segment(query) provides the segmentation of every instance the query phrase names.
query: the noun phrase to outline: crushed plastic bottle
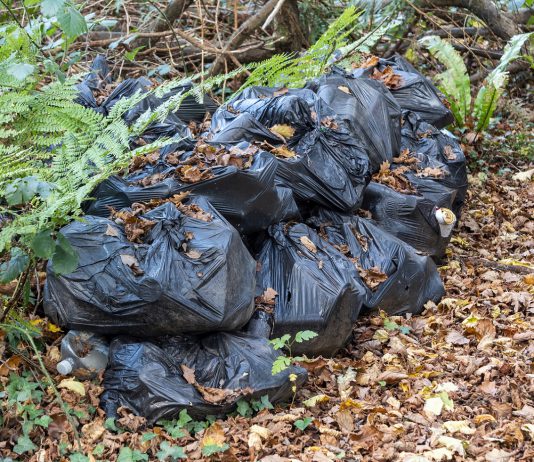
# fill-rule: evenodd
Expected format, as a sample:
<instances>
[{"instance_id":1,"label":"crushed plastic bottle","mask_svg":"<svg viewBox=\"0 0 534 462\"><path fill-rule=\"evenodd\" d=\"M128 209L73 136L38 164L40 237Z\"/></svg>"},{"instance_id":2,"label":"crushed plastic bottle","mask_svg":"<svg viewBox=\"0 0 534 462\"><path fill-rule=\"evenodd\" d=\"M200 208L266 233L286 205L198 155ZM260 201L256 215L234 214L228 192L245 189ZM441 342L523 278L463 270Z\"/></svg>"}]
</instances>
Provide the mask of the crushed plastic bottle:
<instances>
[{"instance_id":1,"label":"crushed plastic bottle","mask_svg":"<svg viewBox=\"0 0 534 462\"><path fill-rule=\"evenodd\" d=\"M70 330L63 339L61 345L61 351L62 359L56 366L58 372L63 375L74 375L78 378L83 379L91 379L106 368L108 361L109 343L104 337L90 332Z\"/></svg>"},{"instance_id":2,"label":"crushed plastic bottle","mask_svg":"<svg viewBox=\"0 0 534 462\"><path fill-rule=\"evenodd\" d=\"M440 228L440 233L442 237L449 237L455 224L457 220L456 216L450 209L441 207L443 208L437 208L435 212L435 216Z\"/></svg>"}]
</instances>

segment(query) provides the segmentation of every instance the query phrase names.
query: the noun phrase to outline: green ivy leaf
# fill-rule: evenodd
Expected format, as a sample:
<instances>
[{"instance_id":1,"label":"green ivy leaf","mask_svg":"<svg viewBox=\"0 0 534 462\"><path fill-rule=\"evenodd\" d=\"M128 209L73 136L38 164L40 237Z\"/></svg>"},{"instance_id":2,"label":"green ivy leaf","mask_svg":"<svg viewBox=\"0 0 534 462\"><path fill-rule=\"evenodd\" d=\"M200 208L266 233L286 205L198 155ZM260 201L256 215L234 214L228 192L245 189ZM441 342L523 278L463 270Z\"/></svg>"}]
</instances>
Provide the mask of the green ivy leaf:
<instances>
[{"instance_id":1,"label":"green ivy leaf","mask_svg":"<svg viewBox=\"0 0 534 462\"><path fill-rule=\"evenodd\" d=\"M170 445L168 441L163 441L160 445L160 451L156 454L159 461L165 461L169 460L174 461L181 459L186 459L187 457L182 447Z\"/></svg>"},{"instance_id":2,"label":"green ivy leaf","mask_svg":"<svg viewBox=\"0 0 534 462\"><path fill-rule=\"evenodd\" d=\"M140 50L144 48L144 46L140 46L130 51L125 52L124 55L125 59L129 61L134 61L135 58L137 54Z\"/></svg>"},{"instance_id":3,"label":"green ivy leaf","mask_svg":"<svg viewBox=\"0 0 534 462\"><path fill-rule=\"evenodd\" d=\"M62 30L69 39L74 39L83 33L87 32L87 25L85 19L79 11L72 7L68 7L59 14L58 14L57 18Z\"/></svg>"},{"instance_id":4,"label":"green ivy leaf","mask_svg":"<svg viewBox=\"0 0 534 462\"><path fill-rule=\"evenodd\" d=\"M244 417L248 417L252 416L253 413L249 403L243 399L241 399L237 401L237 410L238 414Z\"/></svg>"},{"instance_id":5,"label":"green ivy leaf","mask_svg":"<svg viewBox=\"0 0 534 462\"><path fill-rule=\"evenodd\" d=\"M57 15L63 8L65 6L66 0L42 0L41 5L41 13L46 17L52 17Z\"/></svg>"},{"instance_id":6,"label":"green ivy leaf","mask_svg":"<svg viewBox=\"0 0 534 462\"><path fill-rule=\"evenodd\" d=\"M115 419L111 417L109 418L107 418L104 423L104 428L110 431L114 432L118 432L121 430L116 426L115 421Z\"/></svg>"},{"instance_id":7,"label":"green ivy leaf","mask_svg":"<svg viewBox=\"0 0 534 462\"><path fill-rule=\"evenodd\" d=\"M35 424L41 426L45 428L49 428L48 427L52 421L52 419L49 415L46 415L39 417L36 419L34 421Z\"/></svg>"},{"instance_id":8,"label":"green ivy leaf","mask_svg":"<svg viewBox=\"0 0 534 462\"><path fill-rule=\"evenodd\" d=\"M103 454L105 450L105 445L102 443L100 443L96 445L92 451L92 454L97 457L102 455Z\"/></svg>"},{"instance_id":9,"label":"green ivy leaf","mask_svg":"<svg viewBox=\"0 0 534 462\"><path fill-rule=\"evenodd\" d=\"M52 263L54 272L59 275L72 273L77 268L78 262L78 255L67 239L60 233L58 233L55 251L52 257Z\"/></svg>"},{"instance_id":10,"label":"green ivy leaf","mask_svg":"<svg viewBox=\"0 0 534 462\"><path fill-rule=\"evenodd\" d=\"M141 452L137 450L133 450L128 447L122 447L119 452L119 454L117 458L117 462L131 462L148 461L148 455Z\"/></svg>"},{"instance_id":11,"label":"green ivy leaf","mask_svg":"<svg viewBox=\"0 0 534 462\"><path fill-rule=\"evenodd\" d=\"M17 247L13 247L10 252L10 257L8 261L1 264L0 267L0 283L4 284L14 280L26 269L29 263L29 256L21 249Z\"/></svg>"},{"instance_id":12,"label":"green ivy leaf","mask_svg":"<svg viewBox=\"0 0 534 462\"><path fill-rule=\"evenodd\" d=\"M83 454L79 453L74 453L69 456L69 462L89 462L89 458Z\"/></svg>"},{"instance_id":13,"label":"green ivy leaf","mask_svg":"<svg viewBox=\"0 0 534 462\"><path fill-rule=\"evenodd\" d=\"M56 243L52 237L50 230L45 230L36 234L31 243L31 248L37 257L44 259L49 259L53 254L56 247Z\"/></svg>"},{"instance_id":14,"label":"green ivy leaf","mask_svg":"<svg viewBox=\"0 0 534 462\"><path fill-rule=\"evenodd\" d=\"M146 442L151 440L158 436L156 434L151 432L148 432L143 434L141 440L142 442Z\"/></svg>"},{"instance_id":15,"label":"green ivy leaf","mask_svg":"<svg viewBox=\"0 0 534 462\"><path fill-rule=\"evenodd\" d=\"M28 436L24 435L23 435L18 438L17 443L12 450L16 453L20 455L24 453L33 451L38 448L37 447L31 440Z\"/></svg>"},{"instance_id":16,"label":"green ivy leaf","mask_svg":"<svg viewBox=\"0 0 534 462\"><path fill-rule=\"evenodd\" d=\"M383 325L384 329L391 331L399 328L399 325L394 321L389 320L387 317L385 320L384 318L384 323Z\"/></svg>"},{"instance_id":17,"label":"green ivy leaf","mask_svg":"<svg viewBox=\"0 0 534 462\"><path fill-rule=\"evenodd\" d=\"M205 457L209 457L210 456L218 453L227 451L229 449L229 445L225 443L226 444L224 444L220 446L215 444L209 445L204 446L202 449L202 453Z\"/></svg>"},{"instance_id":18,"label":"green ivy leaf","mask_svg":"<svg viewBox=\"0 0 534 462\"><path fill-rule=\"evenodd\" d=\"M308 417L303 418L305 419L300 419L295 421L294 423L295 427L303 431L311 424L312 420L312 418Z\"/></svg>"},{"instance_id":19,"label":"green ivy leaf","mask_svg":"<svg viewBox=\"0 0 534 462\"><path fill-rule=\"evenodd\" d=\"M15 63L10 65L7 69L7 73L14 77L18 80L22 81L26 79L30 75L34 72L35 66L28 63Z\"/></svg>"},{"instance_id":20,"label":"green ivy leaf","mask_svg":"<svg viewBox=\"0 0 534 462\"><path fill-rule=\"evenodd\" d=\"M295 336L295 340L297 343L301 343L304 341L308 341L318 336L316 332L308 330L304 330L306 331L301 331L296 334Z\"/></svg>"}]
</instances>

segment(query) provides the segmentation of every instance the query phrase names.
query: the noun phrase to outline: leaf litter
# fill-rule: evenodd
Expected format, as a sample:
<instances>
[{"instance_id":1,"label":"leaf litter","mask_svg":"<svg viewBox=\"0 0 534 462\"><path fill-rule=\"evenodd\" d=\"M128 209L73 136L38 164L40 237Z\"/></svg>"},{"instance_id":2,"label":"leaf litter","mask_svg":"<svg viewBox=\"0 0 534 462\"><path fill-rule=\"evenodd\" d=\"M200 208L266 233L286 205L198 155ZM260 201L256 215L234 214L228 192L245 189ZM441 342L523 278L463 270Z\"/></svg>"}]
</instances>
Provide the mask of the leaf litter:
<instances>
[{"instance_id":1,"label":"leaf litter","mask_svg":"<svg viewBox=\"0 0 534 462\"><path fill-rule=\"evenodd\" d=\"M251 417L236 414L196 428L186 426L171 437L172 428L161 423L151 427L127 409L121 409L115 424L110 425L98 405L101 378L83 382L85 397L74 380L58 389L63 399L72 410L83 447L75 448L74 430L55 400L53 389L44 386L34 408L51 417L47 427L35 425L27 442L23 437L20 407L8 404L8 395L2 394L3 424L0 430L0 454L15 460L69 460L65 453L94 453L88 459L116 462L126 447L155 460L163 442L182 448L189 460L326 461L342 460L424 462L452 460L499 461L531 461L534 457L533 428L534 411L532 363L534 356L534 277L534 225L531 218L534 213L534 197L530 183L489 175L485 178L471 176L466 208L440 271L447 289L447 296L438 304L428 303L423 314L406 317L388 317L383 313L373 313L361 317L354 325L354 340L334 358L310 358L300 363L308 370L309 379L297 392L293 405L265 408ZM34 368L35 354L20 341L17 355L8 346L1 331L0 389L6 390L14 374L20 375L31 368L29 383L36 378L46 383L38 368ZM63 333L43 327L44 363L58 386L65 379L54 372L59 358L56 346ZM271 290L262 295L264 304L272 304L277 294ZM30 315L29 323L47 326L37 315ZM23 457L13 451L28 448ZM201 211L188 210L192 214L203 216ZM179 208L183 197L175 201Z\"/></svg>"}]
</instances>

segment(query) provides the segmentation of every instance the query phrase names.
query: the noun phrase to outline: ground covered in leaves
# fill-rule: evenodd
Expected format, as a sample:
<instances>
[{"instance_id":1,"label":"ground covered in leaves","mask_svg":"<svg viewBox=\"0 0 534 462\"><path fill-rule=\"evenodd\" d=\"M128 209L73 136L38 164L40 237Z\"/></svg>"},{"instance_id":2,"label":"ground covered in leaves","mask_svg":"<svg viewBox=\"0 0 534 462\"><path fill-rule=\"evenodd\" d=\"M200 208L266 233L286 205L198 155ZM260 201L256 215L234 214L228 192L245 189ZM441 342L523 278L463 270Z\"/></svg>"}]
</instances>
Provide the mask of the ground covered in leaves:
<instances>
[{"instance_id":1,"label":"ground covered in leaves","mask_svg":"<svg viewBox=\"0 0 534 462\"><path fill-rule=\"evenodd\" d=\"M70 419L58 403L27 343L13 338L5 338L0 366L0 395L3 411L0 433L0 454L7 460L56 461L90 461L193 460L329 461L333 460L418 462L447 460L508 461L529 461L534 459L534 376L531 363L534 356L534 221L534 188L527 170L515 175L472 174L468 202L441 270L448 291L438 306L430 303L423 314L406 318L379 315L362 317L355 327L353 343L333 359L318 358L303 365L309 370L309 381L297 392L293 405L274 408L267 401L254 403L255 411L243 402L236 415L214 422L193 422L183 413L180 420L150 427L123 408L120 420L108 421L97 406L101 389L98 380L82 383L53 376L58 391L69 409ZM52 375L59 357L60 331L36 315L31 322L42 328L45 337L35 340L45 351L43 361Z\"/></svg>"}]
</instances>

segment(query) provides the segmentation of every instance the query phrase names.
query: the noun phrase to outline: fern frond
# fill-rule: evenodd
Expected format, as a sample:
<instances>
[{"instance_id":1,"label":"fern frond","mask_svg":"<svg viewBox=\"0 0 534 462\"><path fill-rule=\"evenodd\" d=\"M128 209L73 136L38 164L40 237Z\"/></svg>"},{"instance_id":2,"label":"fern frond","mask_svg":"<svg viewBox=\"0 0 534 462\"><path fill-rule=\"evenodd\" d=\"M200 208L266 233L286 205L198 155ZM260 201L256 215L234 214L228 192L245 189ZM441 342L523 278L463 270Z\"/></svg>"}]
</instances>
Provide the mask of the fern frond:
<instances>
[{"instance_id":1,"label":"fern frond","mask_svg":"<svg viewBox=\"0 0 534 462\"><path fill-rule=\"evenodd\" d=\"M436 77L439 89L446 95L451 105L451 109L459 126L464 126L471 109L471 93L469 76L464 62L462 56L454 48L450 43L437 36L429 36L420 39L420 43L441 63L446 67L446 71L439 74Z\"/></svg>"},{"instance_id":2,"label":"fern frond","mask_svg":"<svg viewBox=\"0 0 534 462\"><path fill-rule=\"evenodd\" d=\"M508 73L506 69L511 62L519 57L521 49L526 41L533 33L517 34L512 37L506 46L503 54L498 65L486 78L476 97L474 105L474 116L476 123L475 127L478 133L485 130L489 124L491 118L497 106L497 102L503 92L508 80Z\"/></svg>"}]
</instances>

